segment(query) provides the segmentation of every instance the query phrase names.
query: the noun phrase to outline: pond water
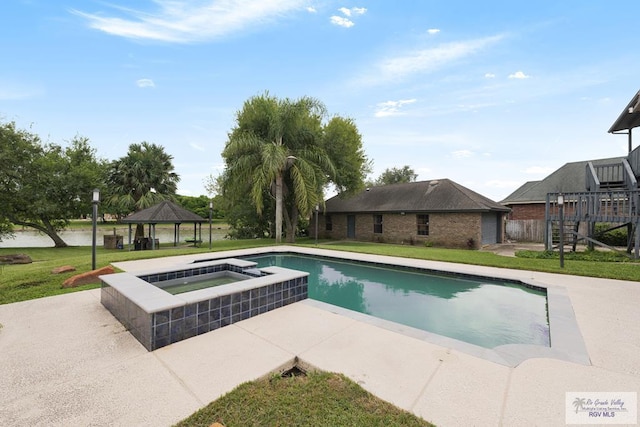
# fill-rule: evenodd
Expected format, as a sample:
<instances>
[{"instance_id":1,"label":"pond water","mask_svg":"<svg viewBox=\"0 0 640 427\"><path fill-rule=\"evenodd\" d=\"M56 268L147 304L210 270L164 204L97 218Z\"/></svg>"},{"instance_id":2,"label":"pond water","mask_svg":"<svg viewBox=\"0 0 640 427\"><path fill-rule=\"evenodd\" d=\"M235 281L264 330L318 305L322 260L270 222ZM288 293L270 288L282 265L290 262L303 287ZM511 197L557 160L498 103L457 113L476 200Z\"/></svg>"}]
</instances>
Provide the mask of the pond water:
<instances>
[{"instance_id":1,"label":"pond water","mask_svg":"<svg viewBox=\"0 0 640 427\"><path fill-rule=\"evenodd\" d=\"M7 238L0 241L0 248L48 247L54 247L54 241L48 236L35 230L25 229L15 229L15 239ZM66 230L59 233L59 236L70 246L92 246L92 233L91 229L75 230ZM173 226L169 229L161 229L157 228L155 235L161 244L174 242L174 235ZM102 246L104 241L103 235L113 235L113 228L106 229L102 228L97 230L97 245ZM181 228L179 237L182 244L187 239L193 239L193 227L187 228ZM223 240L228 230L213 228L212 240ZM128 227L116 227L116 234L123 236L125 247L128 243ZM208 225L203 224L202 229L202 236L203 244L208 243L209 235ZM148 236L148 227L145 227L145 232Z\"/></svg>"}]
</instances>

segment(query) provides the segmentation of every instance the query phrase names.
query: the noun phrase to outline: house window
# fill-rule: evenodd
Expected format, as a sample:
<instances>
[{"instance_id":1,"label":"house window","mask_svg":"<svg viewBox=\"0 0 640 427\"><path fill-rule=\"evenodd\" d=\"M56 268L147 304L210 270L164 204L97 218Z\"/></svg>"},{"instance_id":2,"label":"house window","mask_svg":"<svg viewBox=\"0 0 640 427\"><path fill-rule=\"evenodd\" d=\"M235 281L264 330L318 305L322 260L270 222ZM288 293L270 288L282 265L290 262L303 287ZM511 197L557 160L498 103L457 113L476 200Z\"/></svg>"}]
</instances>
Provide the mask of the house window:
<instances>
[{"instance_id":1,"label":"house window","mask_svg":"<svg viewBox=\"0 0 640 427\"><path fill-rule=\"evenodd\" d=\"M428 236L429 234L429 215L423 215L417 215L417 235L424 236Z\"/></svg>"},{"instance_id":2,"label":"house window","mask_svg":"<svg viewBox=\"0 0 640 427\"><path fill-rule=\"evenodd\" d=\"M381 234L383 231L382 224L382 220L383 216L380 214L376 214L374 215L373 216L373 224L374 224L373 228L373 232L376 234Z\"/></svg>"},{"instance_id":3,"label":"house window","mask_svg":"<svg viewBox=\"0 0 640 427\"><path fill-rule=\"evenodd\" d=\"M333 226L332 225L332 219L331 215L326 215L325 218L325 230L328 231L332 231Z\"/></svg>"}]
</instances>

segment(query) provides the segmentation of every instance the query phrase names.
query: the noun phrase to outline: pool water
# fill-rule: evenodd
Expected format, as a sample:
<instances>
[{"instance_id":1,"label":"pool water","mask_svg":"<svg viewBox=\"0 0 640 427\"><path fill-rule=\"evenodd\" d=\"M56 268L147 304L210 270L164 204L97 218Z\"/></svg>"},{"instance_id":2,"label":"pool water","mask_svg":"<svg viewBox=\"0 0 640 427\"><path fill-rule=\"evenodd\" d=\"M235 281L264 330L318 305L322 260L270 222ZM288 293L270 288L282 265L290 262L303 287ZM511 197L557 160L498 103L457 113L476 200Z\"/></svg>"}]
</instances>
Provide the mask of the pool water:
<instances>
[{"instance_id":1,"label":"pool water","mask_svg":"<svg viewBox=\"0 0 640 427\"><path fill-rule=\"evenodd\" d=\"M245 258L258 263L258 267L277 266L310 272L308 296L313 299L487 348L508 344L529 344L550 346L546 292L507 282L434 274L429 274L374 264L352 263L329 259L286 254L282 255L264 255Z\"/></svg>"},{"instance_id":2,"label":"pool water","mask_svg":"<svg viewBox=\"0 0 640 427\"><path fill-rule=\"evenodd\" d=\"M183 293L237 282L242 280L246 280L246 278L242 278L237 275L216 273L209 275L187 277L180 279L176 279L152 283L170 294L175 295Z\"/></svg>"}]
</instances>

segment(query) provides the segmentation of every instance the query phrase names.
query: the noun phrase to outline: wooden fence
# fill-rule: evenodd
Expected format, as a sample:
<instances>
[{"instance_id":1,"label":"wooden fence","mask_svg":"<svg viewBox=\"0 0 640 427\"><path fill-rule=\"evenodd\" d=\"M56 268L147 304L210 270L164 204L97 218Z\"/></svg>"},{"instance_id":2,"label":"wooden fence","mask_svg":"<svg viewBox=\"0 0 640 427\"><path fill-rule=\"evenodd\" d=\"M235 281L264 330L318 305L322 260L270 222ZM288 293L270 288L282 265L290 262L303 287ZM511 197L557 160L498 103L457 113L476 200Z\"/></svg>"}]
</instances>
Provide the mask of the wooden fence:
<instances>
[{"instance_id":1,"label":"wooden fence","mask_svg":"<svg viewBox=\"0 0 640 427\"><path fill-rule=\"evenodd\" d=\"M543 243L545 238L545 220L506 220L506 236L507 240L522 242L528 242Z\"/></svg>"},{"instance_id":2,"label":"wooden fence","mask_svg":"<svg viewBox=\"0 0 640 427\"><path fill-rule=\"evenodd\" d=\"M545 242L545 220L507 220L505 229L506 235L506 239L510 241L520 242L543 243ZM584 235L588 233L586 222L581 222L579 226L578 232ZM564 225L569 228L573 228L573 223L568 221Z\"/></svg>"}]
</instances>

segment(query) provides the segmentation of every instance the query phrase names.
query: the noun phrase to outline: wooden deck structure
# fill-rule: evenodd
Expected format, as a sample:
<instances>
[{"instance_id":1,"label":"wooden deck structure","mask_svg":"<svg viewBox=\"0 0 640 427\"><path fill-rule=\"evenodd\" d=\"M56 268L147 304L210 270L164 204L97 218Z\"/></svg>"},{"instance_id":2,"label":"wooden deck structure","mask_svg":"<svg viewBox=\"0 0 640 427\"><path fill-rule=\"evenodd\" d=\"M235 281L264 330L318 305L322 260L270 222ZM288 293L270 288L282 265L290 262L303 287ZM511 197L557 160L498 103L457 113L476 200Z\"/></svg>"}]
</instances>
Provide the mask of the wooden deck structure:
<instances>
[{"instance_id":1,"label":"wooden deck structure","mask_svg":"<svg viewBox=\"0 0 640 427\"><path fill-rule=\"evenodd\" d=\"M591 162L586 163L585 192L562 193L564 202L562 210L558 204L558 197L561 193L547 193L545 209L546 228L545 237L545 245L548 250L558 247L561 224L563 233L568 238L562 240L575 251L577 242L585 240L591 249L595 245L609 247L596 239L595 224L601 223L610 225L608 231L626 226L628 235L627 253L632 253L635 258L640 258L640 191L637 183L640 178L640 146L632 150L632 129L640 125L640 92L638 92L624 110L608 132L616 134L628 134L629 150L628 156L614 163L596 165Z\"/></svg>"}]
</instances>

